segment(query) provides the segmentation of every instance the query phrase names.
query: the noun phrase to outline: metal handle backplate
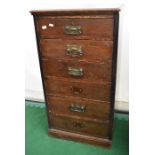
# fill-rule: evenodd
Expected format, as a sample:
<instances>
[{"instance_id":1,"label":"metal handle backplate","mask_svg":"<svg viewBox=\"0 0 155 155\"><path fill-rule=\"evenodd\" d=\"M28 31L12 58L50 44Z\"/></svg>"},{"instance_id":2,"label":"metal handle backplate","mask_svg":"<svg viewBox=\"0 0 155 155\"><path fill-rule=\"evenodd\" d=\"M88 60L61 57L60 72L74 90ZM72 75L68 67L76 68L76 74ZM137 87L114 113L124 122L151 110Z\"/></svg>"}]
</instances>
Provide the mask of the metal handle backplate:
<instances>
[{"instance_id":1,"label":"metal handle backplate","mask_svg":"<svg viewBox=\"0 0 155 155\"><path fill-rule=\"evenodd\" d=\"M74 35L78 35L82 33L81 26L76 26L70 25L72 26L68 25L66 26L65 27L65 33L67 34Z\"/></svg>"},{"instance_id":2,"label":"metal handle backplate","mask_svg":"<svg viewBox=\"0 0 155 155\"><path fill-rule=\"evenodd\" d=\"M68 55L72 57L77 57L83 55L82 47L78 45L73 44L71 45L67 45L66 51L66 55Z\"/></svg>"},{"instance_id":3,"label":"metal handle backplate","mask_svg":"<svg viewBox=\"0 0 155 155\"><path fill-rule=\"evenodd\" d=\"M68 67L68 74L76 77L80 77L83 76L83 69L81 68Z\"/></svg>"},{"instance_id":4,"label":"metal handle backplate","mask_svg":"<svg viewBox=\"0 0 155 155\"><path fill-rule=\"evenodd\" d=\"M78 95L82 93L83 91L83 89L82 88L78 88L78 87L71 86L70 88L73 94Z\"/></svg>"},{"instance_id":5,"label":"metal handle backplate","mask_svg":"<svg viewBox=\"0 0 155 155\"><path fill-rule=\"evenodd\" d=\"M82 113L85 112L86 108L85 105L73 104L72 103L69 107L69 110L72 112L78 112Z\"/></svg>"}]
</instances>

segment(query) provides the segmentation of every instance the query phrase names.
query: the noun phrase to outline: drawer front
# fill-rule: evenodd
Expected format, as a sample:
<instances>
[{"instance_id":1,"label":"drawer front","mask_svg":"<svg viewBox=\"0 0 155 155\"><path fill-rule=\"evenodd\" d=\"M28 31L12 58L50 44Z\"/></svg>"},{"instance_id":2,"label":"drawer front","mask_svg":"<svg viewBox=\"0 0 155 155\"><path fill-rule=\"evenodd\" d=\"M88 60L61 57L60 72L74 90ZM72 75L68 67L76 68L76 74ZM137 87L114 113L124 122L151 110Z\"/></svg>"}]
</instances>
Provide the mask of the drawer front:
<instances>
[{"instance_id":1,"label":"drawer front","mask_svg":"<svg viewBox=\"0 0 155 155\"><path fill-rule=\"evenodd\" d=\"M69 60L65 61L66 60L47 59L42 59L43 68L43 72L45 76L52 76L68 78L73 79L80 79L95 80L106 81L111 82L112 64L111 60L104 61L103 63L98 63L86 62Z\"/></svg>"},{"instance_id":2,"label":"drawer front","mask_svg":"<svg viewBox=\"0 0 155 155\"><path fill-rule=\"evenodd\" d=\"M90 18L85 19L69 18L61 18L43 17L39 17L37 23L38 21L38 27L39 33L41 38L57 38L76 39L89 39L108 40L113 40L113 18L100 18L88 19Z\"/></svg>"},{"instance_id":3,"label":"drawer front","mask_svg":"<svg viewBox=\"0 0 155 155\"><path fill-rule=\"evenodd\" d=\"M106 101L110 101L111 91L111 84L107 84L97 82L76 80L70 80L51 77L47 77L46 79L45 77L45 88L48 95L53 94L61 96L71 96L75 97L86 98L90 99Z\"/></svg>"},{"instance_id":4,"label":"drawer front","mask_svg":"<svg viewBox=\"0 0 155 155\"><path fill-rule=\"evenodd\" d=\"M47 98L49 106L48 106L50 110L51 110L53 115L66 114L64 115L74 116L78 116L82 118L87 117L87 118L96 119L105 120L109 119L110 113L110 103L106 102L96 101L80 99L78 97L78 99L74 97L61 97L47 96Z\"/></svg>"},{"instance_id":5,"label":"drawer front","mask_svg":"<svg viewBox=\"0 0 155 155\"><path fill-rule=\"evenodd\" d=\"M92 61L101 62L108 59L112 59L112 55L113 43L112 41L102 41L84 40L62 40L64 41L57 39L41 39L40 41L41 53L43 57L59 58L60 59L62 58L67 59L72 58L70 59L81 60L87 60Z\"/></svg>"},{"instance_id":6,"label":"drawer front","mask_svg":"<svg viewBox=\"0 0 155 155\"><path fill-rule=\"evenodd\" d=\"M81 119L76 119L71 117L67 118L69 117L54 116L52 115L51 117L53 125L54 128L58 129L62 129L62 130L74 132L83 134L96 136L101 137L109 137L109 130L108 132L109 127L109 123L108 121L100 123L91 121L85 121Z\"/></svg>"}]
</instances>

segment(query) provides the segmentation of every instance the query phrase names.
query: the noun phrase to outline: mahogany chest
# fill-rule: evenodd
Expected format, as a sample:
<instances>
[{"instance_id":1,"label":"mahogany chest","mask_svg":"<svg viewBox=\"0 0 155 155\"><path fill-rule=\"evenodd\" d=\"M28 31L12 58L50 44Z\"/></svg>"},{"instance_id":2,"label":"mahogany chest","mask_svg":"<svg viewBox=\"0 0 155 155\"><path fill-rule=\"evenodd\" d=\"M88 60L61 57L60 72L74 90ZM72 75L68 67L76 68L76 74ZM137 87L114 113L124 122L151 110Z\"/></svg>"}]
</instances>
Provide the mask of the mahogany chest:
<instances>
[{"instance_id":1,"label":"mahogany chest","mask_svg":"<svg viewBox=\"0 0 155 155\"><path fill-rule=\"evenodd\" d=\"M30 11L34 18L38 52L43 86L46 103L49 129L48 130L49 135L61 138L73 140L101 146L110 147L112 143L113 122L115 94L116 72L118 29L119 9L104 9L102 10L62 10L54 11L50 10L44 11Z\"/></svg>"}]
</instances>

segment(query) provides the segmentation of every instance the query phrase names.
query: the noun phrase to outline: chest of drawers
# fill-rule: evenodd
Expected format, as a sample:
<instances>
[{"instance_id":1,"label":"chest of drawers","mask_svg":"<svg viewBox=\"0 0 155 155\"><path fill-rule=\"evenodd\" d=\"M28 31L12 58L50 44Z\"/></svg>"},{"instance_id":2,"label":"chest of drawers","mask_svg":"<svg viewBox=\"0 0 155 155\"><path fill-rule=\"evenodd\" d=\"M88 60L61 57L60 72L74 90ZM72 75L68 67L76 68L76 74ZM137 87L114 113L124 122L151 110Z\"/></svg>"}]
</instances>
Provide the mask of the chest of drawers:
<instances>
[{"instance_id":1,"label":"chest of drawers","mask_svg":"<svg viewBox=\"0 0 155 155\"><path fill-rule=\"evenodd\" d=\"M46 103L49 129L48 130L49 135L61 138L73 140L101 146L110 147L112 143L113 121L115 94L116 72L117 49L118 27L119 9L104 9L102 10L81 10L37 11L30 11L34 18L35 27L38 50L39 60Z\"/></svg>"}]
</instances>

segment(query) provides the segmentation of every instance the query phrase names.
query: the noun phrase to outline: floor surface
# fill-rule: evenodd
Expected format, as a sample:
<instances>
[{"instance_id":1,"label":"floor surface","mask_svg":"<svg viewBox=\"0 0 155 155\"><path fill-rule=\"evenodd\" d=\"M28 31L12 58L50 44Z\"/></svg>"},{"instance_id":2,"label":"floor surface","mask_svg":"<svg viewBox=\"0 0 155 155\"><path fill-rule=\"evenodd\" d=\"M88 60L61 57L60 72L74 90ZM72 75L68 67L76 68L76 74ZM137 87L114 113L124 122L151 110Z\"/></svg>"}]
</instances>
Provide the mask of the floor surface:
<instances>
[{"instance_id":1,"label":"floor surface","mask_svg":"<svg viewBox=\"0 0 155 155\"><path fill-rule=\"evenodd\" d=\"M47 131L48 128L47 123L47 119L46 115L45 106L43 103L28 101L26 101L25 114L26 123L25 136L26 140L25 145L25 151L26 151L25 155L128 155L129 153L129 124L128 115L124 114L115 114L115 120L114 131L113 144L111 149L108 149L87 144L79 143L71 141L49 137Z\"/></svg>"}]
</instances>

